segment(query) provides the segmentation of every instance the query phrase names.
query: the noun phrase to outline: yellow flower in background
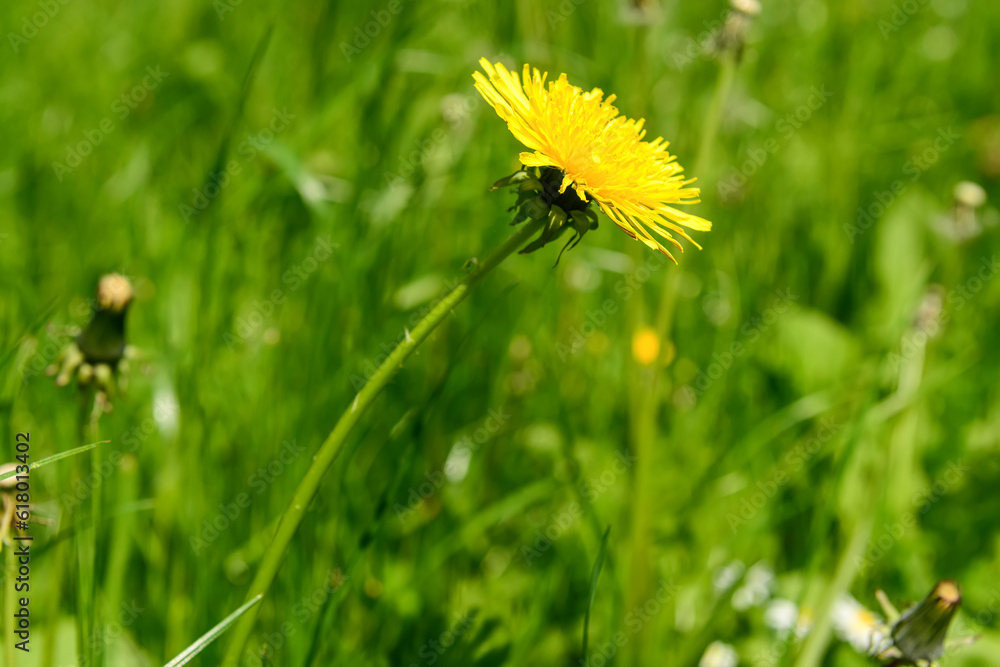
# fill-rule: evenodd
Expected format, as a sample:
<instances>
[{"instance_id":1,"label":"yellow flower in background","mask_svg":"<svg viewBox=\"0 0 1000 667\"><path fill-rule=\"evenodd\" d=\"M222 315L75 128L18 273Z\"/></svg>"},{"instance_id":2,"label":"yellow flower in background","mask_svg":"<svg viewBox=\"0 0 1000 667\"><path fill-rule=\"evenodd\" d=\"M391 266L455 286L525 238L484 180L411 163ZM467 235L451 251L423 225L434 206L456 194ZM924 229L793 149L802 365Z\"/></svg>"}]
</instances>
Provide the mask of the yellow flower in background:
<instances>
[{"instance_id":1,"label":"yellow flower in background","mask_svg":"<svg viewBox=\"0 0 1000 667\"><path fill-rule=\"evenodd\" d=\"M637 121L620 116L613 104L614 94L607 97L597 88L587 92L569 83L565 74L546 85L547 76L525 64L522 77L510 72L500 63L492 65L485 58L479 61L485 73L473 73L476 89L505 121L514 137L534 152L522 152L518 158L525 167L555 168L563 173L559 193L571 188L583 202L595 201L601 210L627 234L675 259L654 234L683 250L671 231L701 248L682 227L699 231L709 231L712 223L673 207L699 203L699 188L685 187L695 179L685 180L682 168L666 149L668 145L661 136L651 142L644 141L644 118Z\"/></svg>"},{"instance_id":2,"label":"yellow flower in background","mask_svg":"<svg viewBox=\"0 0 1000 667\"><path fill-rule=\"evenodd\" d=\"M660 352L660 341L656 333L653 329L647 327L643 327L636 332L633 338L632 345L633 356L638 363L642 365L651 365L659 358Z\"/></svg>"}]
</instances>

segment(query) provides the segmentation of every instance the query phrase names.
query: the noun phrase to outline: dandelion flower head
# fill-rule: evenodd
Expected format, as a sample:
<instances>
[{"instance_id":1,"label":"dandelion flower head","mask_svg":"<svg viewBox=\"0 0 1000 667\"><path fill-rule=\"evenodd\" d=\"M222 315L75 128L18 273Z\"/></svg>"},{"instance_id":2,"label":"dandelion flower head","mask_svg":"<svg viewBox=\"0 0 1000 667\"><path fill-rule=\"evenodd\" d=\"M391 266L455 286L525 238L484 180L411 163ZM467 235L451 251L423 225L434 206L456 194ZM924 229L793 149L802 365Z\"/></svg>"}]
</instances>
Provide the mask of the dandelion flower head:
<instances>
[{"instance_id":1,"label":"dandelion flower head","mask_svg":"<svg viewBox=\"0 0 1000 667\"><path fill-rule=\"evenodd\" d=\"M634 120L621 116L612 103L617 98L597 88L587 92L569 83L565 74L547 83L547 75L525 65L521 77L507 70L503 64L480 59L483 72L474 72L475 87L506 123L514 137L532 151L519 154L524 167L545 167L557 169L563 173L560 194L571 188L583 202L593 201L620 228L634 238L674 259L660 239L684 251L673 233L700 247L685 230L710 231L711 222L680 210L675 206L699 203L699 188L687 187L695 179L685 179L683 169L667 149L668 144L661 136L650 142L645 140L644 119Z\"/></svg>"}]
</instances>

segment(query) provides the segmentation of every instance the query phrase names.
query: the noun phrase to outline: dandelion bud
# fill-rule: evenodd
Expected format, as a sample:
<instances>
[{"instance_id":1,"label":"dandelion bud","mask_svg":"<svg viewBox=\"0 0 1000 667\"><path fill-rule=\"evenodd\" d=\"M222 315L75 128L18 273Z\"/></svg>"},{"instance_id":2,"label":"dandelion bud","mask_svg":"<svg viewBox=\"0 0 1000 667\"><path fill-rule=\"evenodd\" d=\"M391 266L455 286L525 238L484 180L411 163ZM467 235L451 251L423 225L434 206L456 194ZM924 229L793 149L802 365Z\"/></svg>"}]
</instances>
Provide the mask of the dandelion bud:
<instances>
[{"instance_id":1,"label":"dandelion bud","mask_svg":"<svg viewBox=\"0 0 1000 667\"><path fill-rule=\"evenodd\" d=\"M967 181L957 183L954 189L954 196L956 205L966 207L971 209L975 209L981 206L986 202L987 196L985 190L979 185L973 182Z\"/></svg>"},{"instance_id":2,"label":"dandelion bud","mask_svg":"<svg viewBox=\"0 0 1000 667\"><path fill-rule=\"evenodd\" d=\"M127 309L133 297L133 289L128 279L119 274L107 274L100 279L97 290L97 307L91 321L77 338L77 343L87 362L94 364L106 364L114 369L125 354L125 317Z\"/></svg>"},{"instance_id":3,"label":"dandelion bud","mask_svg":"<svg viewBox=\"0 0 1000 667\"><path fill-rule=\"evenodd\" d=\"M732 11L727 15L726 20L716 41L716 50L720 53L732 52L737 62L741 59L752 18L760 14L762 8L759 0L731 0Z\"/></svg>"},{"instance_id":4,"label":"dandelion bud","mask_svg":"<svg viewBox=\"0 0 1000 667\"><path fill-rule=\"evenodd\" d=\"M109 274L101 277L97 290L97 300L99 308L103 310L110 310L114 312L123 312L133 298L133 290L130 281L120 274Z\"/></svg>"},{"instance_id":5,"label":"dandelion bud","mask_svg":"<svg viewBox=\"0 0 1000 667\"><path fill-rule=\"evenodd\" d=\"M662 19L663 13L661 8L656 0L631 0L628 3L622 6L621 17L622 22L627 25L650 25L658 22Z\"/></svg>"},{"instance_id":6,"label":"dandelion bud","mask_svg":"<svg viewBox=\"0 0 1000 667\"><path fill-rule=\"evenodd\" d=\"M954 581L944 580L937 583L933 589L924 600L904 612L893 626L891 633L894 645L902 654L904 658L912 662L923 660L934 661L944 653L946 635L951 621L961 602L961 589Z\"/></svg>"},{"instance_id":7,"label":"dandelion bud","mask_svg":"<svg viewBox=\"0 0 1000 667\"><path fill-rule=\"evenodd\" d=\"M761 3L757 0L731 0L730 4L735 11L739 12L751 17L759 15L762 9Z\"/></svg>"},{"instance_id":8,"label":"dandelion bud","mask_svg":"<svg viewBox=\"0 0 1000 667\"><path fill-rule=\"evenodd\" d=\"M953 209L949 214L942 217L939 223L939 229L944 235L957 241L963 241L977 236L983 230L977 215L977 209L985 204L987 197L985 190L978 184L968 181L963 181L956 184L953 191L954 201Z\"/></svg>"}]
</instances>

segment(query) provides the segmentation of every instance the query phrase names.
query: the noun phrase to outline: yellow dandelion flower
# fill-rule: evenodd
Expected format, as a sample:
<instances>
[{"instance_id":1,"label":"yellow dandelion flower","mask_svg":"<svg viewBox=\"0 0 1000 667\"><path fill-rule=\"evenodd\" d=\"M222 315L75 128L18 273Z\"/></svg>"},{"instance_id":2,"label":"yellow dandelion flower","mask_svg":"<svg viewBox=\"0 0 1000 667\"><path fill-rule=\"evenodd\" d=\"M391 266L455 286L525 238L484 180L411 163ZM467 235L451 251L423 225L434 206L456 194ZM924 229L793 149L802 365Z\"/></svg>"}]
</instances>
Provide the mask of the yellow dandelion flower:
<instances>
[{"instance_id":1,"label":"yellow dandelion flower","mask_svg":"<svg viewBox=\"0 0 1000 667\"><path fill-rule=\"evenodd\" d=\"M480 63L486 75L478 71L473 74L476 89L505 121L514 137L532 151L519 154L520 162L527 167L554 168L562 173L559 194L571 188L582 202L594 201L605 214L630 236L674 259L654 234L683 250L671 231L701 248L682 227L703 232L711 229L711 222L678 209L674 206L699 203L699 188L685 187L695 179L685 180L682 168L666 149L668 145L661 136L651 142L645 141L644 118L637 121L621 116L612 104L616 97L596 88L588 92L570 84L565 74L546 85L547 75L525 65L522 77L510 72L500 62L493 65L484 58Z\"/></svg>"}]
</instances>

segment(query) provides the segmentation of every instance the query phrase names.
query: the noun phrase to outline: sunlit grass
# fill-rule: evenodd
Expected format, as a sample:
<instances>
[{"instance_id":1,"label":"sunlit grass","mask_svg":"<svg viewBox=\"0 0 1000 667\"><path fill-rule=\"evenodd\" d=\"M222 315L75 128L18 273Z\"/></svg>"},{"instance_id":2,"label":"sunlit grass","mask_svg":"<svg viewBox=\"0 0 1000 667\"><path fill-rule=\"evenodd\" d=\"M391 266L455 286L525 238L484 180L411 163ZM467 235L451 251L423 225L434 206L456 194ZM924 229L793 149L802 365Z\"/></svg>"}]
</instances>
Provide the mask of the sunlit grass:
<instances>
[{"instance_id":1,"label":"sunlit grass","mask_svg":"<svg viewBox=\"0 0 1000 667\"><path fill-rule=\"evenodd\" d=\"M946 665L991 664L1000 644L995 613L998 425L995 252L998 163L997 8L984 3L926 2L888 33L898 3L766 2L728 86L711 149L699 145L716 96L720 64L698 44L725 12L725 4L672 3L651 25L624 23L616 3L403 3L348 62L343 49L390 5L235 5L221 15L211 3L105 5L75 0L0 59L0 186L5 214L0 219L0 417L12 461L14 432L31 430L35 461L80 446L76 391L43 375L74 326L86 324L97 277L118 270L135 283L127 336L144 355L100 425L100 460L117 462L101 485L94 568L96 655L108 665L165 664L243 603L280 516L341 411L397 342L462 274L463 264L509 236L512 198L487 188L516 165L517 143L473 90L471 75L480 56L567 73L574 84L616 92L619 111L671 140L671 153L710 156L697 172L704 202L690 210L716 223L704 250L679 254L680 267L658 263L605 220L553 268L558 247L512 258L431 336L385 389L322 481L260 610L244 664L257 665L262 645L277 665L435 665L577 664L587 615L589 657L615 645L619 663L640 645L644 663L695 665L713 641L732 644L745 664L868 664L833 632L832 602L843 591L873 610L876 587L897 601L921 599L939 578L962 584L964 629L984 634L980 643L946 658ZM25 664L72 663L79 580L71 507L92 502L92 488L69 459L32 471L32 496L63 524L33 526L32 621L38 648ZM775 571L769 598L786 598L810 613L815 634L785 640L765 622L766 603L737 610L756 590L744 576L720 589L718 571L736 560ZM952 188L965 179L983 184L990 199L975 211L975 235L956 222ZM634 591L633 521L646 519L647 584ZM0 11L6 32L20 33L40 5L8 2ZM630 409L653 377L659 385L644 425ZM654 362L634 356L636 334L660 335ZM198 659L218 665L228 638L222 634ZM650 435L647 462L634 465L636 436ZM594 569L609 524L606 556L589 605ZM644 506L635 507L635 483L642 475Z\"/></svg>"}]
</instances>

